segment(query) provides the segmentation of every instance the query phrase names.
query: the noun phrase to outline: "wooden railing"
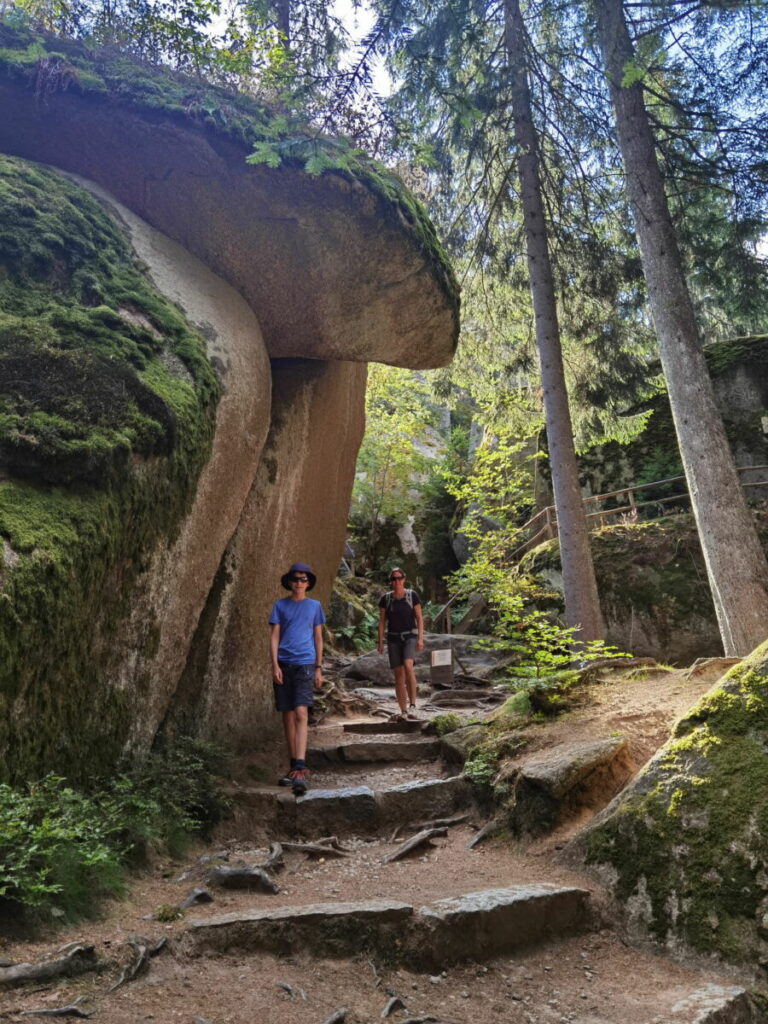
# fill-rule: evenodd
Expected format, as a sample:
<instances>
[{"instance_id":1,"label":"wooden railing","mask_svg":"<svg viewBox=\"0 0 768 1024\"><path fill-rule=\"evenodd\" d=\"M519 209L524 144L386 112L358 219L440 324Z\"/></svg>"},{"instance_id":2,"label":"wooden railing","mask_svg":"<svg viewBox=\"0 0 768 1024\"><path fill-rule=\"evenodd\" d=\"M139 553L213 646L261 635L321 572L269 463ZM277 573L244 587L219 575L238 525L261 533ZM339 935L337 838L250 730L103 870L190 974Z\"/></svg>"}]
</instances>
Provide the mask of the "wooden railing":
<instances>
[{"instance_id":1,"label":"wooden railing","mask_svg":"<svg viewBox=\"0 0 768 1024\"><path fill-rule=\"evenodd\" d=\"M583 499L585 514L590 530L599 527L603 520L612 517L637 514L637 510L651 506L661 506L667 503L690 500L683 475L591 496ZM521 527L521 531L528 530L528 538L513 552L512 559L517 560L528 551L547 540L557 536L557 523L555 506L548 506L535 515ZM643 501L637 501L636 493L663 486L682 483L683 487L679 493ZM587 507L593 503L622 498L625 502L609 509L603 509L593 512L586 511ZM768 470L768 465L757 465L736 467L739 473ZM761 486L768 486L768 480L742 481L743 489Z\"/></svg>"},{"instance_id":2,"label":"wooden railing","mask_svg":"<svg viewBox=\"0 0 768 1024\"><path fill-rule=\"evenodd\" d=\"M590 529L598 528L603 520L613 517L636 514L637 510L653 506L662 506L669 503L689 500L684 476L674 477L591 496L582 500L586 510L591 504L618 498L624 501L615 507L584 513ZM555 506L548 506L528 520L520 530L529 530L529 537L513 552L512 559L519 560L526 552L557 535L557 522ZM451 610L457 598L454 594L431 618L430 628L436 632L453 633L464 633L486 608L486 601L480 598L471 604L459 623L453 624ZM639 502L635 494L659 487L683 483L683 488L677 493ZM755 471L768 472L768 465L736 467L740 473ZM768 486L768 480L742 481L742 488Z\"/></svg>"}]
</instances>

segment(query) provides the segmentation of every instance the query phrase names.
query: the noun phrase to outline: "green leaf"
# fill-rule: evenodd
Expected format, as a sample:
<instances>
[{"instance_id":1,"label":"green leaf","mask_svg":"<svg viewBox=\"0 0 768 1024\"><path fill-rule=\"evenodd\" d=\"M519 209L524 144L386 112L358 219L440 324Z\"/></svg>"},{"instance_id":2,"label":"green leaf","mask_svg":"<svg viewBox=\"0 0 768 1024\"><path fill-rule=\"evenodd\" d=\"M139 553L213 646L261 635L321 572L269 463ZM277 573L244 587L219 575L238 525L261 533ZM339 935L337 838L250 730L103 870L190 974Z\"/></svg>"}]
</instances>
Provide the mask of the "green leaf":
<instances>
[{"instance_id":1,"label":"green leaf","mask_svg":"<svg viewBox=\"0 0 768 1024\"><path fill-rule=\"evenodd\" d=\"M277 146L271 143L262 141L256 144L254 151L246 158L246 162L253 165L258 164L265 164L273 168L277 168L281 165L282 158Z\"/></svg>"}]
</instances>

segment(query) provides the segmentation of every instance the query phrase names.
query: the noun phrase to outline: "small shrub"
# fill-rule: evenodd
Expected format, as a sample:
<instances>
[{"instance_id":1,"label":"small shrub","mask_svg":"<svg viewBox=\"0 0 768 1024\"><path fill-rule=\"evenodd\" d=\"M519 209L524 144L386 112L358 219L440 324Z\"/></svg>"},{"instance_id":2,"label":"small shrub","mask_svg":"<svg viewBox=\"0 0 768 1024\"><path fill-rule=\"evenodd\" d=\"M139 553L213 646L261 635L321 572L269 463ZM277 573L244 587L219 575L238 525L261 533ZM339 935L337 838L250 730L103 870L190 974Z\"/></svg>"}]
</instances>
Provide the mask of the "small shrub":
<instances>
[{"instance_id":1,"label":"small shrub","mask_svg":"<svg viewBox=\"0 0 768 1024\"><path fill-rule=\"evenodd\" d=\"M158 922L169 923L184 917L183 912L179 906L174 904L161 904L157 909L154 916Z\"/></svg>"},{"instance_id":2,"label":"small shrub","mask_svg":"<svg viewBox=\"0 0 768 1024\"><path fill-rule=\"evenodd\" d=\"M496 757L489 751L481 749L473 752L473 756L464 763L463 775L476 785L490 787L497 770Z\"/></svg>"},{"instance_id":3,"label":"small shrub","mask_svg":"<svg viewBox=\"0 0 768 1024\"><path fill-rule=\"evenodd\" d=\"M446 735L460 728L463 724L461 716L452 711L435 716L432 721L432 724L438 737Z\"/></svg>"},{"instance_id":4,"label":"small shrub","mask_svg":"<svg viewBox=\"0 0 768 1024\"><path fill-rule=\"evenodd\" d=\"M0 897L16 902L28 908L60 910L67 917L86 916L92 912L101 898L122 893L123 875L121 863L125 850L116 839L113 821L102 813L98 802L66 786L63 778L50 776L21 793L6 785L0 785Z\"/></svg>"},{"instance_id":5,"label":"small shrub","mask_svg":"<svg viewBox=\"0 0 768 1024\"><path fill-rule=\"evenodd\" d=\"M365 612L360 622L354 625L337 627L333 633L336 638L345 642L345 645L356 651L363 651L371 649L376 644L378 624L378 612Z\"/></svg>"},{"instance_id":6,"label":"small shrub","mask_svg":"<svg viewBox=\"0 0 768 1024\"><path fill-rule=\"evenodd\" d=\"M122 895L126 868L145 857L149 848L164 848L174 855L181 851L194 833L206 834L225 812L227 804L217 789L217 777L224 769L225 759L217 747L195 740L181 739L138 766L85 793L72 789L62 777L51 775L21 791L0 784L0 897L40 916L49 916L55 911L70 920L93 915L104 897Z\"/></svg>"}]
</instances>

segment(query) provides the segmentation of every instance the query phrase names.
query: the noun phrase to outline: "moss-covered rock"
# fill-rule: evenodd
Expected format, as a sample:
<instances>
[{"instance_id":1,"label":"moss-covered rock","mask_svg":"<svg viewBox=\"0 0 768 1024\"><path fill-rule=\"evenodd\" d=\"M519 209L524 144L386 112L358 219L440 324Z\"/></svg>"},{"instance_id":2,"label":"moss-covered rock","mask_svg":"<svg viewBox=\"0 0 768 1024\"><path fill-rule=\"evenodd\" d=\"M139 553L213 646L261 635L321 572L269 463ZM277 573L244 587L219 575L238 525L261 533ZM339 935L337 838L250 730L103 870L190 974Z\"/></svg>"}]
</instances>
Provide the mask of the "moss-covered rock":
<instances>
[{"instance_id":1,"label":"moss-covered rock","mask_svg":"<svg viewBox=\"0 0 768 1024\"><path fill-rule=\"evenodd\" d=\"M651 521L610 525L591 534L591 545L608 642L636 655L653 657L660 661L683 665L692 663L696 658L722 655L722 647L702 553L693 517L689 512ZM561 578L558 541L548 541L525 556L524 567L543 576L557 589ZM768 509L762 505L754 508L755 521L764 545L768 551Z\"/></svg>"},{"instance_id":2,"label":"moss-covered rock","mask_svg":"<svg viewBox=\"0 0 768 1024\"><path fill-rule=\"evenodd\" d=\"M198 333L138 268L129 241L101 204L79 186L45 169L0 156L0 468L0 534L3 544L0 602L0 778L19 779L52 769L78 777L112 764L128 733L133 695L114 685L109 673L119 652L111 641L129 606L134 581L159 543L171 540L191 501L198 475L209 453L219 388ZM149 621L143 635L148 648L158 640Z\"/></svg>"},{"instance_id":3,"label":"moss-covered rock","mask_svg":"<svg viewBox=\"0 0 768 1024\"><path fill-rule=\"evenodd\" d=\"M603 812L574 844L569 854L598 870L606 880L632 931L673 948L688 947L733 961L765 966L768 961L768 641L732 670L677 723L672 736L632 785Z\"/></svg>"},{"instance_id":4,"label":"moss-covered rock","mask_svg":"<svg viewBox=\"0 0 768 1024\"><path fill-rule=\"evenodd\" d=\"M737 464L743 466L768 464L768 435L762 422L768 411L768 334L724 340L707 346L704 351L716 399ZM648 417L643 430L628 444L613 442L593 447L579 456L581 484L586 494L608 493L624 487L655 482L678 476L683 473L668 396L662 392L647 404ZM654 506L659 500L681 494L685 488L679 484L664 484L635 494L636 502L651 502L650 509L640 509L641 515L658 515L663 506ZM605 509L626 505L625 495L604 502ZM766 498L766 488L750 489L747 493L749 498ZM764 472L751 479L767 479ZM688 508L687 500L683 498L679 506Z\"/></svg>"}]
</instances>

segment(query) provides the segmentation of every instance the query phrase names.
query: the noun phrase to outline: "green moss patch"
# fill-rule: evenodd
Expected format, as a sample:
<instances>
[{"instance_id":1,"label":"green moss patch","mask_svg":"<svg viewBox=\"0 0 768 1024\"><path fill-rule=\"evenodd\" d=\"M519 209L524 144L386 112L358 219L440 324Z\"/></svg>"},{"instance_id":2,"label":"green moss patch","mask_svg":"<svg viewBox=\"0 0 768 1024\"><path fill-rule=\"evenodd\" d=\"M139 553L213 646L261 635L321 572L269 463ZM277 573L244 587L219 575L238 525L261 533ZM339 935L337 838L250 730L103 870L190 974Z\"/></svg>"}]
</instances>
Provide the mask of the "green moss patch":
<instances>
[{"instance_id":1,"label":"green moss patch","mask_svg":"<svg viewBox=\"0 0 768 1024\"><path fill-rule=\"evenodd\" d=\"M218 388L200 336L139 270L129 243L98 201L67 179L22 161L0 157L0 468L0 535L3 545L0 598L0 778L15 780L54 770L79 778L111 763L124 743L129 725L130 684L117 685L114 674L121 655L120 636L134 584L158 543L171 541L193 495L195 483L210 450ZM144 624L149 651L158 629L150 622Z\"/></svg>"},{"instance_id":2,"label":"green moss patch","mask_svg":"<svg viewBox=\"0 0 768 1024\"><path fill-rule=\"evenodd\" d=\"M736 961L765 963L768 950L768 642L749 659L729 672L720 686L708 694L677 724L672 738L610 816L592 830L585 841L587 863L609 865L616 873L615 894L623 906L634 904L650 933L660 941L680 943Z\"/></svg>"}]
</instances>

